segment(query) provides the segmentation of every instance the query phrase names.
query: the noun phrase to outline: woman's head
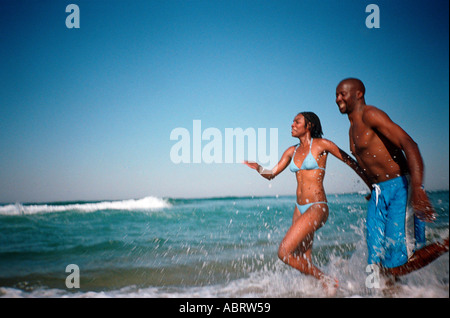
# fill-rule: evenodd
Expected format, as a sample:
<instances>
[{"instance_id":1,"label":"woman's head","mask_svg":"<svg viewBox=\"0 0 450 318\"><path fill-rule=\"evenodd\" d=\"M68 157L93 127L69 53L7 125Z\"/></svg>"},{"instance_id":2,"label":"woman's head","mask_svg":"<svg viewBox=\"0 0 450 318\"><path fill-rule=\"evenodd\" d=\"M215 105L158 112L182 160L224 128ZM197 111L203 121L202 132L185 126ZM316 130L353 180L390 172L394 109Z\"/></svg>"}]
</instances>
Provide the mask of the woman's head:
<instances>
[{"instance_id":1,"label":"woman's head","mask_svg":"<svg viewBox=\"0 0 450 318\"><path fill-rule=\"evenodd\" d=\"M312 139L313 138L321 138L323 135L323 133L319 117L314 113L312 112L302 112L297 115L301 115L304 117L305 121L305 128L308 128L311 134Z\"/></svg>"}]
</instances>

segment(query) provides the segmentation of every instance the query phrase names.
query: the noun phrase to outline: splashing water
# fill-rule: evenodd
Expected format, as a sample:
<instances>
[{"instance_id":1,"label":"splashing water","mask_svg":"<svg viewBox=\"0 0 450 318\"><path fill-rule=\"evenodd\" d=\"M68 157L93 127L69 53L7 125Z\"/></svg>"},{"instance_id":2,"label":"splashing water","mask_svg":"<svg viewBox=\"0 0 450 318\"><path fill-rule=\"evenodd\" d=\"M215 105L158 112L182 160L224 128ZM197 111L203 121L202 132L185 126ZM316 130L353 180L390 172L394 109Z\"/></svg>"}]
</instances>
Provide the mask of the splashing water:
<instances>
[{"instance_id":1,"label":"splashing water","mask_svg":"<svg viewBox=\"0 0 450 318\"><path fill-rule=\"evenodd\" d=\"M89 202L74 202L55 204L7 204L0 207L0 296L7 297L326 297L321 284L313 278L304 275L282 263L277 257L278 246L291 223L295 198L278 196L261 198L165 199L152 197L136 200ZM327 274L340 280L336 297L386 297L381 288L367 288L367 251L365 237L366 202L363 194L328 195L330 214L327 223L314 235L313 262ZM447 253L430 265L401 279L395 291L389 297L448 297L449 258ZM431 242L448 236L448 191L429 193L439 217L427 230L427 240ZM77 264L80 269L80 289L68 289L65 283L67 275L65 269L68 264Z\"/></svg>"}]
</instances>

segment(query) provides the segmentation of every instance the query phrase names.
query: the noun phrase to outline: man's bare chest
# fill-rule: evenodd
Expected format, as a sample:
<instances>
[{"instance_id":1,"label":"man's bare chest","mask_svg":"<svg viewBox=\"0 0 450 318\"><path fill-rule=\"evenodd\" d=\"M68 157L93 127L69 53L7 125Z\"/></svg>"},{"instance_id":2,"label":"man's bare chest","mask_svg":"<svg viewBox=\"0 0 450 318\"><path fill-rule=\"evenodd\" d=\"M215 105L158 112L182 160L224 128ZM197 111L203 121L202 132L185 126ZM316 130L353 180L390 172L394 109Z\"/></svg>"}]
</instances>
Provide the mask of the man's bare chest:
<instances>
[{"instance_id":1,"label":"man's bare chest","mask_svg":"<svg viewBox=\"0 0 450 318\"><path fill-rule=\"evenodd\" d=\"M358 155L362 154L373 146L376 136L373 130L364 125L358 124L353 124L350 128L349 134L350 140L350 147L353 154Z\"/></svg>"}]
</instances>

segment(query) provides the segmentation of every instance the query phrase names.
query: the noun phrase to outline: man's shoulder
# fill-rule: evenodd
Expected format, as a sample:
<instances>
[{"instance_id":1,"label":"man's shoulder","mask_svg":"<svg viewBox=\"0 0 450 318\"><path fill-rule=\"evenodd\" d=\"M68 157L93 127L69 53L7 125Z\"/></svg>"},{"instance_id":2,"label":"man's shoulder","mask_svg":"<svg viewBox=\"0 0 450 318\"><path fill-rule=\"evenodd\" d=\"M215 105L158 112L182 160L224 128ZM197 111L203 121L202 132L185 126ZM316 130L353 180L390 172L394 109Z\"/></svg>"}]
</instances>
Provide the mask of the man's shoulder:
<instances>
[{"instance_id":1,"label":"man's shoulder","mask_svg":"<svg viewBox=\"0 0 450 318\"><path fill-rule=\"evenodd\" d=\"M365 105L363 110L363 114L364 116L369 115L376 115L381 113L384 114L384 112L380 109L372 105Z\"/></svg>"},{"instance_id":2,"label":"man's shoulder","mask_svg":"<svg viewBox=\"0 0 450 318\"><path fill-rule=\"evenodd\" d=\"M385 112L375 106L367 105L364 107L362 118L364 122L368 124L373 123L374 123L380 120L383 121L388 118L389 118L387 114Z\"/></svg>"}]
</instances>

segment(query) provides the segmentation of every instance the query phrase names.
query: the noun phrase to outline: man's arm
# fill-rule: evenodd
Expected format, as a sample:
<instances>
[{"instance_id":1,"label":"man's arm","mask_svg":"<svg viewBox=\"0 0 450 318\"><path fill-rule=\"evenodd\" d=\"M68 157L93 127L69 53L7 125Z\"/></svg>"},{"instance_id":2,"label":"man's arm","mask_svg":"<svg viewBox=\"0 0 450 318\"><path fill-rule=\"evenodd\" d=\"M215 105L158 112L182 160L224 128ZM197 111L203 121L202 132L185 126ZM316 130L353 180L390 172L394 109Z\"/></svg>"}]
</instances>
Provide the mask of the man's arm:
<instances>
[{"instance_id":1,"label":"man's arm","mask_svg":"<svg viewBox=\"0 0 450 318\"><path fill-rule=\"evenodd\" d=\"M366 106L366 110L363 117L364 122L370 127L377 131L390 141L394 145L399 148L404 152L407 162L407 164L411 179L411 204L417 216L421 219L427 221L433 221L435 218L435 212L423 187L423 178L424 164L417 143L398 125L392 121L386 113L372 106Z\"/></svg>"}]
</instances>

